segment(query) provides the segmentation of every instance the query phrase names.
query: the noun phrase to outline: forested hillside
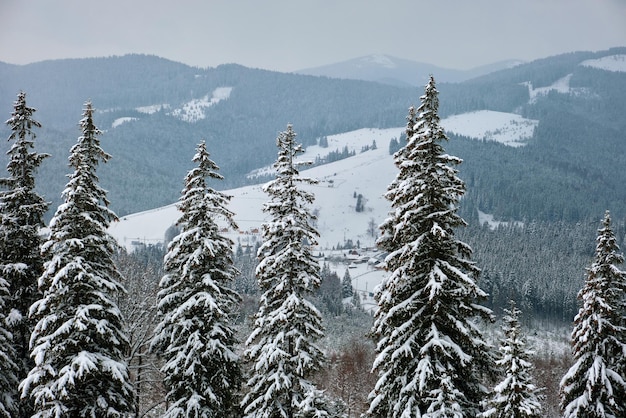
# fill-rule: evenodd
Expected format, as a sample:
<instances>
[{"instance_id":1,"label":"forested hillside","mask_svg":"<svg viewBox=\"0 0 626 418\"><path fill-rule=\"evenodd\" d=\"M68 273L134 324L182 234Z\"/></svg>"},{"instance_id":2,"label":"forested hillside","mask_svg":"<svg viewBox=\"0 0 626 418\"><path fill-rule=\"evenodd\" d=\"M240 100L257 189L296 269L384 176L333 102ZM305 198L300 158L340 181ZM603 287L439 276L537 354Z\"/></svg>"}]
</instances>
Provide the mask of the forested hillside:
<instances>
[{"instance_id":1,"label":"forested hillside","mask_svg":"<svg viewBox=\"0 0 626 418\"><path fill-rule=\"evenodd\" d=\"M24 89L29 104L37 109L36 118L44 125L38 135L37 149L53 155L40 168L39 190L56 205L65 179L68 150L78 134L77 126L84 101L91 100L96 110L95 121L104 132L103 145L114 158L101 172L102 184L109 190L112 208L120 215L169 204L177 199L183 176L190 167L188 157L202 138L213 156L223 169L225 188L245 184L247 172L271 163L275 134L291 122L305 146L315 143L318 137L365 127L403 127L407 108L419 100L420 89L395 87L377 83L280 73L227 65L202 70L152 56L132 55L120 57L50 61L20 66L0 63L0 111L8 116L17 93ZM626 197L623 144L626 139L626 121L620 113L626 106L626 74L580 65L586 60L626 53L626 47L607 51L572 53L532 62L461 83L439 84L442 117L483 109L520 114L539 121L534 136L525 147L511 148L499 143L460 139L453 135L448 149L465 160L460 174L469 187L461 209L468 220L474 220L476 208L502 219L564 221L595 219L608 207L618 220L626 216ZM216 91L227 91L226 97L214 98ZM5 126L0 127L0 136L9 136Z\"/></svg>"},{"instance_id":2,"label":"forested hillside","mask_svg":"<svg viewBox=\"0 0 626 418\"><path fill-rule=\"evenodd\" d=\"M176 388L200 387L203 383L181 384L185 372L169 360L158 375L156 366L169 348L169 324L157 326L165 333L151 342L156 299L161 315L176 317L183 311L168 305L167 286L187 281L217 289L207 278L223 281L232 299L205 303L220 308L195 325L214 323L232 308L234 328L226 331L227 358L237 362L234 346L242 333L252 330L245 356L258 372L266 362L262 340L276 330L281 340L294 324L324 337L322 314L336 334L323 342L330 353L333 338L342 344L341 358L357 353L346 338L363 338L372 318L360 312L367 302L377 319L370 335L378 339L374 368L381 378L370 394L370 411L382 415L400 405L408 411L419 400L422 412L433 410L446 392L459 397L442 406L475 417L482 406L484 377L493 373L489 331L466 319L477 314L490 322L492 308L497 317L509 305L508 332L518 328L514 300L522 310L521 321L569 322L581 306L575 295L582 288L591 296L594 279L610 280L623 291L626 274L613 265L624 262L617 246L626 240L626 198L624 166L626 66L614 71L602 58L626 62L626 48L596 53L574 53L538 61L458 84L428 84L424 97L419 89L256 70L232 64L203 70L148 56L53 61L23 66L0 64L0 106L8 116L17 92L24 90L35 111L24 106L25 98L21 93L11 120L0 132L7 139L12 131L36 135L35 150L53 155L32 154L27 173L38 171L37 185L55 213L42 254L49 259L38 271L43 298L34 304L34 366L24 380L23 392L36 398L57 375L46 370L70 370L69 382L75 369L43 354L50 344L58 354L75 349L71 338L59 338L69 327L54 328L60 314L87 307L108 306L104 322L112 325L105 343L97 342L103 333L96 331L90 347L109 349L111 361L119 362L108 383L123 390L106 392L113 406L139 414L163 404L163 391L154 381L164 382L173 409L181 398ZM363 143L362 152L331 150L327 136L363 127L402 127L408 106L422 101L420 109L409 111L408 139L392 140L389 145L406 145L392 157L400 173L385 196L394 210L381 224L375 252L352 262L342 250L355 250L346 218L366 214L369 238L376 239L383 210L374 210L374 185L357 174L360 184L349 186L350 202L341 214L322 205L309 208L324 189L342 190L334 181L355 173L327 173L317 193L281 193L298 181L294 156L304 150L290 144L274 166L282 174L263 191L273 197L265 207L270 216L258 215L263 243L239 240L248 233L234 225L235 214L225 207L232 197L205 186L204 177L221 178L212 159L220 163L225 188L255 180L248 173L267 166L275 157L276 132L288 126L282 135L328 152L317 159L318 168L331 159L347 157L368 166L366 151L386 163L387 144ZM185 216L167 233L174 238L162 265L164 247L139 242L137 255L120 252L107 232L115 216L105 204L120 215L176 202L184 182L188 200L178 208ZM315 361L310 370L324 369L328 378L298 374L300 394L288 387L278 406L291 405L306 411L363 408L363 393L348 396L338 382L348 374L339 370L342 360L330 360L329 368ZM512 122L536 128L532 136L510 145L492 140L498 133L485 131L484 137L449 133L447 142L439 118L485 110L522 117ZM16 247L10 233L28 204L14 204L16 178L3 179L5 272L23 273L25 264L8 258ZM270 369L247 381L254 389L238 404L230 391L242 382L233 368L233 383L224 384L225 404L252 414L262 399L274 399L262 394ZM325 216L342 219L343 242L333 246L334 257L324 258L322 245L315 247ZM308 292L321 307L290 321L282 308L267 316L270 307L289 299L296 306L310 306L293 297ZM353 286L349 271L359 265L376 272L383 258L387 274L377 288ZM129 292L126 298L105 297L105 291L86 292L72 269L84 262L97 285L120 292L127 281ZM86 391L76 384L78 410L100 406L98 384ZM558 367L537 372L552 374L548 397L557 392L553 377L568 367L569 356L562 356ZM272 289L282 268L306 282L300 291L291 279ZM11 177L19 175L19 154L16 147L5 157ZM404 390L406 378L428 374L419 391ZM42 218L27 227L38 255ZM189 236L206 246L206 259L186 244ZM121 313L133 319L128 338L121 335ZM587 295L583 306L590 317L602 312L605 305L591 306ZM323 405L317 385L342 402ZM311 232L283 242L282 229ZM554 351L545 351L534 358L536 363L552 361ZM371 347L363 345L362 358L371 372ZM397 336L412 323L419 323L410 339ZM576 382L561 388L572 398L580 392ZM255 325L245 318L261 298ZM620 296L613 301L619 319L626 308ZM327 355L317 348L302 356L307 360ZM480 225L486 214L506 223ZM288 242L293 259L286 262L281 251ZM295 358L293 340L285 339L289 358ZM0 292L20 301L20 293L8 288ZM151 256L150 268L138 264L143 254ZM15 382L0 379L1 386L14 392ZM73 168L61 207L60 192ZM397 362L384 345L406 357ZM229 219L230 228L214 222L220 216ZM189 305L189 320L197 320L196 307ZM290 229L296 212L304 221ZM41 411L50 406L36 401L33 407ZM415 352L434 364L426 368ZM101 271L115 281L98 281ZM107 384L106 380L89 377L85 381ZM572 368L565 383L580 373ZM262 204L248 194L248 205ZM80 352L76 365L88 364ZM194 162L202 162L196 171L188 171ZM3 350L18 359L9 344ZM196 287L202 298L211 291ZM567 398L570 410L580 404ZM273 341L266 352L274 359ZM341 284L338 266L346 269ZM289 298L279 292L293 287ZM261 169L256 180L269 178ZM574 361L583 351L575 346ZM89 328L78 321L79 332ZM262 281L269 267L268 285ZM616 277L602 277L609 270Z\"/></svg>"}]
</instances>

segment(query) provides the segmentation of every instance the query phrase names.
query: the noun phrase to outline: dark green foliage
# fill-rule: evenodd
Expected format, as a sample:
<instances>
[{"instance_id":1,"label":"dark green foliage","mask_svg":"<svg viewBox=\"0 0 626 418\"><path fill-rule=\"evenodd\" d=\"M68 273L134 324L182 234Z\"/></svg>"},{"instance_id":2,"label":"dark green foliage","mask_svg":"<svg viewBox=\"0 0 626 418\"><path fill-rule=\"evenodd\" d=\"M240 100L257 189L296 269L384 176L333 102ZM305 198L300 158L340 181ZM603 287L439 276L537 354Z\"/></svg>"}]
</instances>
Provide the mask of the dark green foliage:
<instances>
[{"instance_id":1,"label":"dark green foliage","mask_svg":"<svg viewBox=\"0 0 626 418\"><path fill-rule=\"evenodd\" d=\"M34 324L28 317L28 312L32 303L39 298L37 281L43 270L43 258L40 253L40 230L44 225L43 217L48 208L48 204L35 190L35 173L42 162L48 155L34 152L35 128L41 128L41 124L32 118L36 109L26 106L26 93L20 92L14 105L14 110L11 117L6 123L11 130L9 141L13 144L8 152L9 160L7 167L9 177L0 179L0 223L0 280L7 281L9 293L5 300L3 315L8 318L4 321L12 335L13 354L10 358L18 368L14 377L18 380L9 386L14 400L19 400L17 383L25 378L33 365L30 355L29 343ZM32 412L32 404L27 400L19 401L16 413L20 416L29 416ZM5 378L11 377L10 367L6 364Z\"/></svg>"},{"instance_id":2,"label":"dark green foliage","mask_svg":"<svg viewBox=\"0 0 626 418\"><path fill-rule=\"evenodd\" d=\"M356 213L357 212L363 212L364 210L365 200L362 194L358 194L356 198L357 200L355 206Z\"/></svg>"},{"instance_id":3,"label":"dark green foliage","mask_svg":"<svg viewBox=\"0 0 626 418\"><path fill-rule=\"evenodd\" d=\"M100 146L100 132L93 122L93 107L87 102L80 125L82 134L70 151L69 164L74 170L63 193L64 203L59 206L50 224L50 236L42 247L42 253L47 258L43 273L38 282L41 296L30 308L31 317L37 321L31 338L34 366L20 386L23 396L33 399L35 412L44 416L79 416L84 417L123 416L133 411L134 396L126 359L130 349L123 318L116 302L119 295L125 291L121 283L122 279L112 259L118 245L107 232L108 224L118 218L107 206L106 192L99 186L96 171L99 164L111 158Z\"/></svg>"},{"instance_id":4,"label":"dark green foliage","mask_svg":"<svg viewBox=\"0 0 626 418\"><path fill-rule=\"evenodd\" d=\"M619 250L612 227L610 215L607 211L598 232L596 250L591 266L587 270L585 283L578 295L582 305L574 320L574 328L571 335L574 363L561 381L561 405L565 418L589 417L594 418L617 418L626 416L626 407L624 403L626 396L626 363L624 359L626 352L626 273L618 268L625 260Z\"/></svg>"},{"instance_id":5,"label":"dark green foliage","mask_svg":"<svg viewBox=\"0 0 626 418\"><path fill-rule=\"evenodd\" d=\"M343 298L352 297L354 293L354 290L352 284L352 279L350 274L349 269L346 269L342 280L342 296Z\"/></svg>"},{"instance_id":6,"label":"dark green foliage","mask_svg":"<svg viewBox=\"0 0 626 418\"><path fill-rule=\"evenodd\" d=\"M164 263L165 274L159 284L158 305L160 320L156 328L152 346L156 352L162 353L165 361L161 370L165 377L164 382L167 389L168 409L165 416L171 418L195 416L202 417L219 417L239 416L238 392L242 379L238 356L235 352L235 336L231 314L240 300L239 295L229 287L238 271L233 267L232 241L221 235L217 222L223 219L230 228L238 229L232 218L234 214L226 208L231 197L215 190L207 184L208 179L221 180L217 165L210 158L204 142L198 145L193 161L198 165L188 173L178 207L182 214L179 220L180 233L169 244Z\"/></svg>"},{"instance_id":7,"label":"dark green foliage","mask_svg":"<svg viewBox=\"0 0 626 418\"><path fill-rule=\"evenodd\" d=\"M269 218L262 226L263 243L259 249L258 254L260 260L256 270L261 296L252 331L246 342L247 348L245 355L252 365L247 391L242 403L246 417L295 417L324 416L327 405L324 396L310 380L312 373L321 368L324 361L324 354L316 343L323 336L322 317L317 308L307 299L321 284L319 264L313 257L310 247L317 244L318 233L312 225L313 217L308 207L315 201L313 194L301 189L302 185L317 184L315 180L300 176L295 158L303 152L301 145L295 142L296 135L290 124L277 138L278 157L275 163L276 179L263 187L270 199L263 207Z\"/></svg>"},{"instance_id":8,"label":"dark green foliage","mask_svg":"<svg viewBox=\"0 0 626 418\"><path fill-rule=\"evenodd\" d=\"M392 138L390 141L388 148L389 154L392 155L396 152L401 148L397 138Z\"/></svg>"},{"instance_id":9,"label":"dark green foliage","mask_svg":"<svg viewBox=\"0 0 626 418\"><path fill-rule=\"evenodd\" d=\"M320 303L316 303L325 314L332 316L338 316L343 312L342 295L342 284L336 272L332 272L328 269L328 265L325 263L326 268L322 269L320 274L321 284L316 293L316 296Z\"/></svg>"},{"instance_id":10,"label":"dark green foliage","mask_svg":"<svg viewBox=\"0 0 626 418\"><path fill-rule=\"evenodd\" d=\"M441 416L476 417L484 394L482 379L493 369L490 346L483 340L474 320L490 320L492 312L478 303L487 295L475 283L480 269L470 260L471 248L456 238L454 230L465 225L465 221L457 214L456 208L466 186L457 176L456 166L461 160L444 153L443 142L447 140L438 116L438 92L431 76L418 109L410 108L407 120L407 144L393 156L399 172L388 188L385 196L391 203L391 212L381 227L383 233L376 244L389 254L386 258L386 268L390 273L375 290L378 307L372 332L377 341L377 357L373 365L379 379L370 396L370 413L376 416L393 418L437 413Z\"/></svg>"},{"instance_id":11,"label":"dark green foliage","mask_svg":"<svg viewBox=\"0 0 626 418\"><path fill-rule=\"evenodd\" d=\"M583 279L581 272L593 253L593 234L596 228L592 222L582 222L575 224L563 222L544 222L529 222L523 226L502 225L493 230L486 226L480 226L475 223L458 230L458 236L469 244L474 251L474 259L481 268L480 285L488 294L487 305L496 311L506 308L511 299L523 308L527 319L558 321L564 323L570 323L578 309L576 295L582 284ZM625 231L622 224L620 231Z\"/></svg>"},{"instance_id":12,"label":"dark green foliage","mask_svg":"<svg viewBox=\"0 0 626 418\"><path fill-rule=\"evenodd\" d=\"M505 309L502 327L503 336L499 346L500 356L496 363L502 378L494 387L492 397L487 403L486 411L480 415L480 418L539 418L543 416L542 407L540 403L540 390L533 382L531 357L532 353L526 346L526 340L521 328L519 318L521 311L517 309L515 303L511 300L509 309Z\"/></svg>"}]
</instances>

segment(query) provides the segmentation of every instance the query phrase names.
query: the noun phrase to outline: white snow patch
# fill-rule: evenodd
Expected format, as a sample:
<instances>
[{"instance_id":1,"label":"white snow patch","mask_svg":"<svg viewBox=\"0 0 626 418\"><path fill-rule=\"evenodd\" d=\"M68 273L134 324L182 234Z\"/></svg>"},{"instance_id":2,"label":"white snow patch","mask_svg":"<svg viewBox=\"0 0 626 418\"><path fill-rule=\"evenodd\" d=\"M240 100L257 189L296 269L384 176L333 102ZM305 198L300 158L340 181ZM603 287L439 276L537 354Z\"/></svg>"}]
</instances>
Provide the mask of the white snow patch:
<instances>
[{"instance_id":1,"label":"white snow patch","mask_svg":"<svg viewBox=\"0 0 626 418\"><path fill-rule=\"evenodd\" d=\"M215 89L212 94L211 98L207 95L199 99L194 99L184 104L182 108L174 109L170 114L170 115L187 122L192 123L196 122L206 117L205 109L210 107L220 102L221 101L229 98L233 87L221 87Z\"/></svg>"},{"instance_id":2,"label":"white snow patch","mask_svg":"<svg viewBox=\"0 0 626 418\"><path fill-rule=\"evenodd\" d=\"M129 122L136 120L138 120L138 118L134 117L122 117L114 120L112 124L112 128L115 128L119 126L124 123Z\"/></svg>"},{"instance_id":3,"label":"white snow patch","mask_svg":"<svg viewBox=\"0 0 626 418\"><path fill-rule=\"evenodd\" d=\"M166 110L170 108L170 104L155 104L157 105L152 105L140 107L136 107L138 108L134 109L141 113L148 114L153 114L161 111L162 110Z\"/></svg>"},{"instance_id":4,"label":"white snow patch","mask_svg":"<svg viewBox=\"0 0 626 418\"><path fill-rule=\"evenodd\" d=\"M368 63L375 64L387 68L395 68L397 67L396 63L392 61L389 57L381 54L375 54L363 58L362 61Z\"/></svg>"},{"instance_id":5,"label":"white snow patch","mask_svg":"<svg viewBox=\"0 0 626 418\"><path fill-rule=\"evenodd\" d=\"M470 137L475 139L499 142L512 147L519 147L525 145L525 140L532 138L535 129L538 124L538 120L527 119L517 114L484 110L451 116L441 121L441 125L448 131L456 134Z\"/></svg>"},{"instance_id":6,"label":"white snow patch","mask_svg":"<svg viewBox=\"0 0 626 418\"><path fill-rule=\"evenodd\" d=\"M531 104L536 102L540 96L544 96L553 91L563 94L567 94L578 95L587 94L588 90L584 88L570 88L570 81L573 74L569 74L554 82L552 85L545 87L533 88L532 82L526 82L521 84L528 87L529 95L529 103Z\"/></svg>"},{"instance_id":7,"label":"white snow patch","mask_svg":"<svg viewBox=\"0 0 626 418\"><path fill-rule=\"evenodd\" d=\"M316 195L313 209L318 211L317 227L320 234L318 249L324 251L347 239L359 240L362 247L374 247L375 238L368 234L368 224L373 218L376 228L387 217L390 209L389 203L383 196L389 184L398 173L388 149L389 141L393 138L398 139L405 127L385 129L362 129L328 137L329 147L310 146L299 159L312 160L317 155L347 146L351 150L358 151L355 156L302 171L301 175L319 180L319 184L306 187ZM108 231L118 242L129 249L136 245L163 243L166 229L175 224L180 215L174 203L167 206L121 217L120 221L112 224ZM241 230L227 232L235 242L254 241L258 236L258 230L267 216L262 211L262 205L269 199L262 189L262 184L224 191L232 197L229 207L235 214L234 218ZM365 211L357 213L355 193L363 195ZM460 134L475 137L469 126L462 126L458 130ZM360 152L362 146L371 144L375 139L378 149ZM481 222L496 223L487 215L482 215ZM498 118L481 118L474 115L476 121L493 120ZM483 130L494 130L485 124Z\"/></svg>"},{"instance_id":8,"label":"white snow patch","mask_svg":"<svg viewBox=\"0 0 626 418\"><path fill-rule=\"evenodd\" d=\"M393 138L399 138L405 127L385 129L362 129L328 137L329 147L310 146L300 158L310 160L329 151L346 146L358 152L355 156L331 163L311 168L300 173L304 176L319 180L318 185L308 185L304 187L315 194L315 200L311 208L318 214L317 229L320 235L314 254L324 253L327 257L332 255L331 267L341 278L348 267L355 289L359 292L365 309L373 310L377 307L370 293L387 273L366 261L377 257L375 250L375 241L379 233L377 227L389 216L390 204L383 196L389 184L398 173L388 149L389 141ZM139 245L163 243L166 230L177 222L180 216L175 204L121 217L119 222L112 223L108 231L120 244L130 250ZM262 184L224 191L232 197L229 206L240 229L235 231L221 224L222 232L237 244L253 246L261 237L259 231L267 216L262 210L262 205L268 201L268 197L262 190ZM360 243L359 255L354 257L346 251L330 251L339 244L343 245L347 239ZM364 212L355 212L356 201L355 194L363 194ZM360 152L363 145L371 145L375 139L378 149ZM368 232L368 226L373 221L376 227L374 238ZM460 133L469 136L468 128Z\"/></svg>"},{"instance_id":9,"label":"white snow patch","mask_svg":"<svg viewBox=\"0 0 626 418\"><path fill-rule=\"evenodd\" d=\"M314 162L317 158L324 159L330 152L341 151L345 148L350 152L360 153L364 145L372 147L375 140L377 148L383 148L388 151L389 141L393 138L399 139L400 135L405 131L404 127L393 128L380 129L372 128L364 128L350 132L327 136L328 147L322 147L318 145L308 146L303 154L299 155L296 161L309 161ZM273 173L273 168L269 166L255 170L248 174L247 178L253 178L264 175Z\"/></svg>"},{"instance_id":10,"label":"white snow patch","mask_svg":"<svg viewBox=\"0 0 626 418\"><path fill-rule=\"evenodd\" d=\"M132 251L135 246L163 243L165 239L165 230L176 223L181 214L178 210L175 203L170 205L124 216L117 222L112 223L109 228L109 232L117 241L121 245Z\"/></svg>"},{"instance_id":11,"label":"white snow patch","mask_svg":"<svg viewBox=\"0 0 626 418\"><path fill-rule=\"evenodd\" d=\"M523 227L523 222L519 221L508 222L495 220L493 214L488 214L478 210L478 216L480 225L484 225L486 223L491 230L494 230L500 226L514 225L519 227Z\"/></svg>"},{"instance_id":12,"label":"white snow patch","mask_svg":"<svg viewBox=\"0 0 626 418\"><path fill-rule=\"evenodd\" d=\"M626 55L622 54L618 54L604 57L596 59L592 59L581 62L579 65L614 72L626 72Z\"/></svg>"},{"instance_id":13,"label":"white snow patch","mask_svg":"<svg viewBox=\"0 0 626 418\"><path fill-rule=\"evenodd\" d=\"M536 102L537 98L541 96L547 95L550 91L556 91L563 94L566 94L570 92L570 88L569 84L572 74L568 74L551 85L546 87L534 88L533 87L531 82L523 83L528 87L530 100L530 104Z\"/></svg>"}]
</instances>

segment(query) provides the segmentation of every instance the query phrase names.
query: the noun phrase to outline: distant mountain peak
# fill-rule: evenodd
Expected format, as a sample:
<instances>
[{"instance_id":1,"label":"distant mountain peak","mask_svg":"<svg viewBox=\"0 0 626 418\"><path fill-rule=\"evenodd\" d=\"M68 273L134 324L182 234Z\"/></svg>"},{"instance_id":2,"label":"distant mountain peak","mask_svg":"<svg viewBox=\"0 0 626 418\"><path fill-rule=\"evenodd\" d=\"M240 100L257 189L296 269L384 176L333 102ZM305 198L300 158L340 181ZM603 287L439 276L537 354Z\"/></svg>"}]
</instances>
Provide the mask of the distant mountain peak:
<instances>
[{"instance_id":1,"label":"distant mountain peak","mask_svg":"<svg viewBox=\"0 0 626 418\"><path fill-rule=\"evenodd\" d=\"M374 54L359 58L358 60L360 63L371 64L382 67L392 69L398 67L396 63L393 58L383 54Z\"/></svg>"},{"instance_id":2,"label":"distant mountain peak","mask_svg":"<svg viewBox=\"0 0 626 418\"><path fill-rule=\"evenodd\" d=\"M460 82L496 71L509 68L520 64L520 61L504 61L467 70L458 70L445 68L426 63L413 61L390 56L385 54L372 54L332 64L295 71L299 74L330 77L331 78L371 81L399 86L420 86L427 82L429 76L433 73L438 82Z\"/></svg>"}]
</instances>

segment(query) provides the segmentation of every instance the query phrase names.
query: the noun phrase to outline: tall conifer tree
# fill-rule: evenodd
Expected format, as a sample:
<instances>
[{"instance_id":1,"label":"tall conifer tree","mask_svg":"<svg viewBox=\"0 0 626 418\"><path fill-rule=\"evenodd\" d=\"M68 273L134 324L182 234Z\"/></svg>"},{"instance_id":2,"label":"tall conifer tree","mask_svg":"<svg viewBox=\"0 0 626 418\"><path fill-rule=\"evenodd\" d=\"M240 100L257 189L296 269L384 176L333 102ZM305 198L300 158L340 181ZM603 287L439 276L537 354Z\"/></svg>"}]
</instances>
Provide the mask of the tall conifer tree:
<instances>
[{"instance_id":1,"label":"tall conifer tree","mask_svg":"<svg viewBox=\"0 0 626 418\"><path fill-rule=\"evenodd\" d=\"M50 223L50 237L43 245L42 252L48 259L38 283L42 296L31 306L30 315L37 321L31 341L34 366L21 385L23 396L29 396L34 400L35 417L122 417L132 411L133 396L125 356L128 350L128 340L124 332L123 320L115 299L123 289L120 275L111 259L118 246L107 231L110 222L116 220L115 214L109 210L105 191L98 184L96 169L100 162L105 162L111 157L101 149L98 137L100 132L94 124L92 104L87 102L80 125L82 134L71 150L69 164L74 170L63 193L64 202L58 208Z\"/></svg>"},{"instance_id":2,"label":"tall conifer tree","mask_svg":"<svg viewBox=\"0 0 626 418\"><path fill-rule=\"evenodd\" d=\"M29 306L38 298L37 280L43 270L43 258L40 253L41 239L39 233L44 224L43 218L49 204L35 191L35 173L42 161L49 155L34 152L35 128L40 128L41 124L33 119L34 108L27 106L25 93L20 91L14 104L14 110L11 117L6 123L11 129L9 140L12 144L7 154L9 158L7 169L9 177L0 179L0 185L3 189L0 193L0 277L8 286L8 293L4 306L5 319L2 323L8 326L7 332L12 333L12 347L11 362L17 367L15 377L19 382L26 377L32 366L30 357L29 342L34 324L28 317ZM30 416L32 409L31 403L26 400L19 402L14 413L20 416ZM9 390L15 400L20 399L16 382L10 385ZM9 379L11 366L9 364L3 373L3 379Z\"/></svg>"},{"instance_id":3,"label":"tall conifer tree","mask_svg":"<svg viewBox=\"0 0 626 418\"><path fill-rule=\"evenodd\" d=\"M388 188L385 197L391 202L392 210L381 226L383 234L378 241L379 248L389 252L385 262L389 274L376 289L375 296L379 306L372 332L378 340L374 368L380 378L370 396L370 413L378 417L476 417L486 389L480 384L484 373L491 371L492 354L490 346L484 341L474 319L491 320L491 311L478 303L486 294L475 284L479 270L470 259L471 248L455 238L454 229L466 225L457 212L458 201L466 186L457 176L455 166L462 160L445 154L441 144L447 137L439 123L438 108L438 92L431 76L417 110L409 109L406 145L393 156L399 172Z\"/></svg>"},{"instance_id":4,"label":"tall conifer tree","mask_svg":"<svg viewBox=\"0 0 626 418\"><path fill-rule=\"evenodd\" d=\"M321 394L309 379L312 372L320 368L325 357L315 342L323 336L321 313L305 298L321 284L319 265L312 255L310 246L316 245L318 234L312 225L313 217L308 206L314 201L313 194L301 189L299 185L314 184L314 179L300 177L295 157L303 152L301 145L297 144L292 126L288 125L287 130L279 134L277 140L278 158L274 166L277 172L277 178L263 188L271 199L263 206L270 219L262 227L263 243L258 252L260 261L256 271L259 287L263 292L252 332L247 341L246 357L253 363L251 376L248 382L249 390L242 403L246 417L281 417L288 418L313 416L320 417L326 416Z\"/></svg>"},{"instance_id":5,"label":"tall conifer tree","mask_svg":"<svg viewBox=\"0 0 626 418\"><path fill-rule=\"evenodd\" d=\"M618 253L619 249L611 225L610 213L607 211L598 232L597 243L594 258L586 276L585 283L578 296L583 303L574 320L574 328L571 336L574 360L574 364L561 380L561 403L565 418L614 418L626 416L626 326L626 273L617 267L624 262L624 256Z\"/></svg>"},{"instance_id":6,"label":"tall conifer tree","mask_svg":"<svg viewBox=\"0 0 626 418\"><path fill-rule=\"evenodd\" d=\"M218 167L209 157L205 144L200 143L193 161L199 165L188 173L178 207L182 214L178 224L182 231L170 243L165 259L165 276L161 279L158 306L161 319L155 332L153 347L164 353L165 363L162 369L168 391L167 397L169 405L165 418L239 416L237 394L242 381L238 356L235 352L235 336L230 314L240 297L229 286L238 272L233 266L232 241L220 234L217 222L220 218L236 230L233 214L226 208L230 197L207 186L207 179L221 180L222 176L217 173Z\"/></svg>"}]
</instances>

